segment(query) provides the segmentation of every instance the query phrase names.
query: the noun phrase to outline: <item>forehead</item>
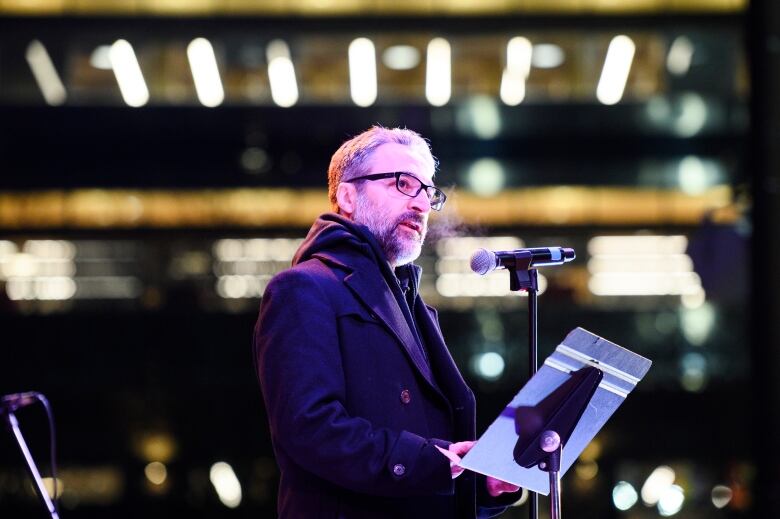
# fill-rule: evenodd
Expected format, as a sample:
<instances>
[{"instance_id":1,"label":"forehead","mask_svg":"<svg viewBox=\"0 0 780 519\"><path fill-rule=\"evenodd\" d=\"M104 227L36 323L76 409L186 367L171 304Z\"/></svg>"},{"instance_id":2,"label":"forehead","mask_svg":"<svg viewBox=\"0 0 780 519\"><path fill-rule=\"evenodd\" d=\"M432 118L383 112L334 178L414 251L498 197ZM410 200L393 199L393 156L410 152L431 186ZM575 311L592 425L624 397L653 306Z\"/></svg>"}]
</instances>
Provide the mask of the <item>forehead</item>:
<instances>
[{"instance_id":1,"label":"forehead","mask_svg":"<svg viewBox=\"0 0 780 519\"><path fill-rule=\"evenodd\" d=\"M425 183L432 184L433 171L428 162L417 152L408 146L396 143L385 143L376 148L373 152L368 162L368 174L373 173L395 172L400 171L412 173Z\"/></svg>"}]
</instances>

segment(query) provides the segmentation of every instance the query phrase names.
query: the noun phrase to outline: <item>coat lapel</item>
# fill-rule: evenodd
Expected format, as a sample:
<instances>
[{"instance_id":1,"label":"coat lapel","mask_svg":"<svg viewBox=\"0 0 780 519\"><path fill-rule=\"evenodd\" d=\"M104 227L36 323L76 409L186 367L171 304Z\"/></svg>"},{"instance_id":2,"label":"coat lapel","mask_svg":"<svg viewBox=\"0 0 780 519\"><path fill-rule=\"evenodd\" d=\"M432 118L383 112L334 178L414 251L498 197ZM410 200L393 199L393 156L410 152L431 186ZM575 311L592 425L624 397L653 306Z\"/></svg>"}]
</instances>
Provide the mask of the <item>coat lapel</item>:
<instances>
[{"instance_id":1,"label":"coat lapel","mask_svg":"<svg viewBox=\"0 0 780 519\"><path fill-rule=\"evenodd\" d=\"M437 379L444 394L449 404L454 407L458 430L465 432L468 440L474 436L474 425L475 401L473 393L463 378L444 341L434 310L418 299L415 306L415 315L422 334L427 345L432 368L438 375Z\"/></svg>"},{"instance_id":2,"label":"coat lapel","mask_svg":"<svg viewBox=\"0 0 780 519\"><path fill-rule=\"evenodd\" d=\"M431 368L421 354L421 346L417 342L393 294L375 265L365 265L366 268L358 268L344 278L344 283L369 310L374 313L387 329L391 333L395 336L416 368L427 382L438 391L432 375Z\"/></svg>"}]
</instances>

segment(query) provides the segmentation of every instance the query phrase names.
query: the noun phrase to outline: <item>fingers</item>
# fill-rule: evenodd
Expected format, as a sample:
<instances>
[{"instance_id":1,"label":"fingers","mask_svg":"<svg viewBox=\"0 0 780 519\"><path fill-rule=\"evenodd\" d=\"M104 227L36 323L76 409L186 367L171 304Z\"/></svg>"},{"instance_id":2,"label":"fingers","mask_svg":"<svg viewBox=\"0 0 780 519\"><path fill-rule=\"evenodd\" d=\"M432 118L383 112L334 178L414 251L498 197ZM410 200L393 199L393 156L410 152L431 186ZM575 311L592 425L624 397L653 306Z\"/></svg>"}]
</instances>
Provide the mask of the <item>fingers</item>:
<instances>
[{"instance_id":1,"label":"fingers","mask_svg":"<svg viewBox=\"0 0 780 519\"><path fill-rule=\"evenodd\" d=\"M456 464L460 462L461 458L454 451L450 450L446 450L441 447L437 445L434 446L443 454L443 455L449 459L451 463L455 463Z\"/></svg>"},{"instance_id":2,"label":"fingers","mask_svg":"<svg viewBox=\"0 0 780 519\"><path fill-rule=\"evenodd\" d=\"M517 492L521 488L518 486L510 483L488 476L486 479L486 484L488 492L491 496L496 497L503 493L508 492Z\"/></svg>"},{"instance_id":3,"label":"fingers","mask_svg":"<svg viewBox=\"0 0 780 519\"><path fill-rule=\"evenodd\" d=\"M464 441L460 442L453 443L449 445L449 451L454 453L461 457L468 453L471 448L477 443L474 441Z\"/></svg>"},{"instance_id":4,"label":"fingers","mask_svg":"<svg viewBox=\"0 0 780 519\"><path fill-rule=\"evenodd\" d=\"M465 469L459 466L461 459L455 452L448 450L442 448L437 445L434 446L446 457L450 460L451 477L454 479L464 472Z\"/></svg>"}]
</instances>

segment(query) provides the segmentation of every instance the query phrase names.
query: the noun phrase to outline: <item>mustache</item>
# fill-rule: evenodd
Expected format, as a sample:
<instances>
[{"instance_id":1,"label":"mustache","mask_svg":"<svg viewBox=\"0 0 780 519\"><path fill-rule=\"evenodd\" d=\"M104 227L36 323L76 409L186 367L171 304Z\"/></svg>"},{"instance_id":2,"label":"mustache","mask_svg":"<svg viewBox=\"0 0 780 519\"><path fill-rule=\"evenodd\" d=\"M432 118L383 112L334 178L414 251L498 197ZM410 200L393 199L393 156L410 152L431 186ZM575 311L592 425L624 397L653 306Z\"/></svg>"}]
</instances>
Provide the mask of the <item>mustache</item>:
<instances>
[{"instance_id":1,"label":"mustache","mask_svg":"<svg viewBox=\"0 0 780 519\"><path fill-rule=\"evenodd\" d=\"M427 226L427 221L426 217L416 212L412 211L408 211L398 217L394 223L394 226L397 226L404 222L411 222L417 225L422 229L425 229Z\"/></svg>"}]
</instances>

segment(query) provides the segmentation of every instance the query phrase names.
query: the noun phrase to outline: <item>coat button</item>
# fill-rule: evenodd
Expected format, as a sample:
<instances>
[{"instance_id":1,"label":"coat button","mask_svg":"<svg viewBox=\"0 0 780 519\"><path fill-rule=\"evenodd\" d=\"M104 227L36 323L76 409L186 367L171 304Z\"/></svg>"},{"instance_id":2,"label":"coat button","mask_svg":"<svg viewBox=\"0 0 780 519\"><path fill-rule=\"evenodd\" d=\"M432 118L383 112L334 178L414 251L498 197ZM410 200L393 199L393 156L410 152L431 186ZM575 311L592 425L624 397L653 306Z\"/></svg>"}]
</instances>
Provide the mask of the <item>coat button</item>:
<instances>
[{"instance_id":1,"label":"coat button","mask_svg":"<svg viewBox=\"0 0 780 519\"><path fill-rule=\"evenodd\" d=\"M406 470L404 465L402 464L395 464L393 467L393 471L394 475L399 476L399 477L404 475Z\"/></svg>"},{"instance_id":2,"label":"coat button","mask_svg":"<svg viewBox=\"0 0 780 519\"><path fill-rule=\"evenodd\" d=\"M400 395L400 399L403 404L409 404L411 400L411 395L409 389L405 389L401 391Z\"/></svg>"}]
</instances>

